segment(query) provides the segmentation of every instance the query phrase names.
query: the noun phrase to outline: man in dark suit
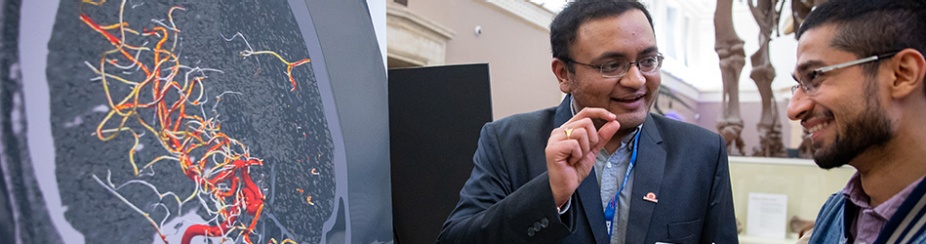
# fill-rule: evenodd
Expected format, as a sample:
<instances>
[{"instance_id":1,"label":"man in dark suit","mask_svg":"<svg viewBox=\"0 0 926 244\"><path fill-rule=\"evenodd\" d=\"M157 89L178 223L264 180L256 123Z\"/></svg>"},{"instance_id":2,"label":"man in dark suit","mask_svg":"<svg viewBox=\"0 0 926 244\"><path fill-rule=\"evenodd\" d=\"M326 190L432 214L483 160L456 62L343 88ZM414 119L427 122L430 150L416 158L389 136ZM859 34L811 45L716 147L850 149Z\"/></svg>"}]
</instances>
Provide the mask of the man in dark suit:
<instances>
[{"instance_id":1,"label":"man in dark suit","mask_svg":"<svg viewBox=\"0 0 926 244\"><path fill-rule=\"evenodd\" d=\"M725 143L720 136L699 127L650 114L649 110L658 93L662 57L657 48L651 17L643 5L635 1L580 1L571 2L551 23L552 69L559 81L560 90L568 94L558 107L509 117L484 125L474 159L474 170L460 193L460 201L444 225L438 243L509 243L514 242L609 243L736 243L737 239Z\"/></svg>"}]
</instances>

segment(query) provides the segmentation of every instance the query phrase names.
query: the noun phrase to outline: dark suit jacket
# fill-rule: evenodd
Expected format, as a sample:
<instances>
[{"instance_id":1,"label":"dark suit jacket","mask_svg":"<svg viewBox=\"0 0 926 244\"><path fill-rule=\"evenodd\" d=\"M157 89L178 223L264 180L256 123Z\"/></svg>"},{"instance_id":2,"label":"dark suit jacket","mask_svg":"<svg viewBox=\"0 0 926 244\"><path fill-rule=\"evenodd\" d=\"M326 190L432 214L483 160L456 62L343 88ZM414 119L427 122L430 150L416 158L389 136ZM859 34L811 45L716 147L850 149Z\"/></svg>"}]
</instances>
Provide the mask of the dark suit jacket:
<instances>
[{"instance_id":1,"label":"dark suit jacket","mask_svg":"<svg viewBox=\"0 0 926 244\"><path fill-rule=\"evenodd\" d=\"M482 129L474 159L474 169L460 193L460 201L443 226L438 243L609 243L596 175L593 171L580 185L572 197L571 207L562 217L557 213L548 179L544 150L551 131L571 118L568 95L558 107L513 116L486 124ZM644 123L639 145L639 157L634 170L626 243L651 243L660 242L683 243L738 243L725 144L720 136L697 126L672 120L658 115L649 115ZM658 202L645 201L642 197L651 192L656 195Z\"/></svg>"}]
</instances>

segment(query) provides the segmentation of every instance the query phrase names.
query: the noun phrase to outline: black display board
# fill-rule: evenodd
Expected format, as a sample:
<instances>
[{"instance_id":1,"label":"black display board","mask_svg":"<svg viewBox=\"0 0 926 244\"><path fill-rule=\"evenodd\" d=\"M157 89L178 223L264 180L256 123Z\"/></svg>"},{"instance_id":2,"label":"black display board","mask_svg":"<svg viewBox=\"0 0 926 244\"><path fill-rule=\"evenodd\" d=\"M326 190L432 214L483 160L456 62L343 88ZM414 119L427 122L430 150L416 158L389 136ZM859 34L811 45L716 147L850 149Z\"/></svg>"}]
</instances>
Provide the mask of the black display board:
<instances>
[{"instance_id":1,"label":"black display board","mask_svg":"<svg viewBox=\"0 0 926 244\"><path fill-rule=\"evenodd\" d=\"M492 119L491 99L488 64L462 65L389 70L389 114L393 217L396 243L434 243L443 223L459 199L459 192L472 169L472 160L481 127Z\"/></svg>"}]
</instances>

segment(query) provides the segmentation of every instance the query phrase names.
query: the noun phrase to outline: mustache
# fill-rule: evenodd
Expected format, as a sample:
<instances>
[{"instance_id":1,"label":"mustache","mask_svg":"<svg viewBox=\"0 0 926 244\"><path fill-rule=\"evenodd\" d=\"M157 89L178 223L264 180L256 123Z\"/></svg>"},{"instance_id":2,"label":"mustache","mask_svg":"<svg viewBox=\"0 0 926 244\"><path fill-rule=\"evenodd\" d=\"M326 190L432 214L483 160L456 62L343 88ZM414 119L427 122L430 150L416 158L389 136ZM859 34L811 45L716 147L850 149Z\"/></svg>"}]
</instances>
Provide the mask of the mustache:
<instances>
[{"instance_id":1,"label":"mustache","mask_svg":"<svg viewBox=\"0 0 926 244\"><path fill-rule=\"evenodd\" d=\"M803 123L811 119L818 118L822 118L827 120L831 120L834 119L834 115L832 111L827 109L821 109L813 111L813 113L801 119L802 124Z\"/></svg>"}]
</instances>

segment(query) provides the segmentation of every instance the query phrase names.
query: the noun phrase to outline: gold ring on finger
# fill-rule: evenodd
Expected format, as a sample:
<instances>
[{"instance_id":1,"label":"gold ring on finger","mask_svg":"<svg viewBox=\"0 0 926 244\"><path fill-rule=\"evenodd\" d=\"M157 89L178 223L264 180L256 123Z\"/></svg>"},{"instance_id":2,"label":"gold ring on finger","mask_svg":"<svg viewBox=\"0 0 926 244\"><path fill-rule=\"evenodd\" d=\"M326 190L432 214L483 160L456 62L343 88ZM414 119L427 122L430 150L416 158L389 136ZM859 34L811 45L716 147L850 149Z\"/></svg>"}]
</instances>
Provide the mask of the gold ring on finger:
<instances>
[{"instance_id":1,"label":"gold ring on finger","mask_svg":"<svg viewBox=\"0 0 926 244\"><path fill-rule=\"evenodd\" d=\"M573 128L565 128L564 131L566 135L567 139L571 139L571 134L573 130Z\"/></svg>"}]
</instances>

